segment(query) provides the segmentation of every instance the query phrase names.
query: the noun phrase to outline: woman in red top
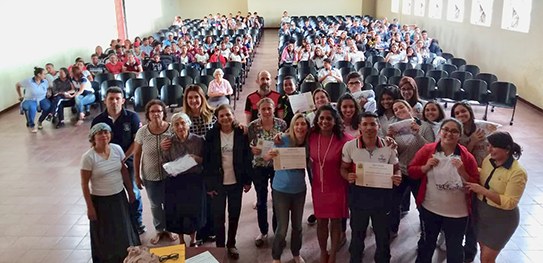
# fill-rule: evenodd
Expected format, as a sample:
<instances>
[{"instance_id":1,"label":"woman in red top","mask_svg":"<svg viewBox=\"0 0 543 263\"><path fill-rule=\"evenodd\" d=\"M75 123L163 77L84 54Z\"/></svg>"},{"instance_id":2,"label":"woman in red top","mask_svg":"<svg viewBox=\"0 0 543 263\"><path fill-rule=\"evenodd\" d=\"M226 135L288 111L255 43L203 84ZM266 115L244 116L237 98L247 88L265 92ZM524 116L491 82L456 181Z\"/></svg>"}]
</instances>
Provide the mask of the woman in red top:
<instances>
[{"instance_id":1,"label":"woman in red top","mask_svg":"<svg viewBox=\"0 0 543 263\"><path fill-rule=\"evenodd\" d=\"M440 231L444 230L447 250L447 263L464 263L464 251L462 243L468 220L468 216L471 212L471 193L464 189L465 182L479 182L479 174L476 161L472 154L463 146L459 143L460 135L463 131L463 125L456 119L447 119L442 122L439 134L440 141L424 145L416 154L408 167L408 176L416 180L422 180L416 200L421 216L423 228L421 240L418 251L417 262L424 263L430 263L436 246L437 237Z\"/></svg>"},{"instance_id":2,"label":"woman in red top","mask_svg":"<svg viewBox=\"0 0 543 263\"><path fill-rule=\"evenodd\" d=\"M344 144L353 138L349 135L344 133L342 121L336 110L331 105L324 105L319 108L313 121L313 130L309 137L309 154L311 162L311 170L313 175L312 186L312 192L314 212L317 219L317 234L320 250L321 248L321 262L326 262L330 263L335 262L336 252L339 246L341 233L341 220L348 217L347 196L347 181L343 179L340 173L342 149ZM329 234L331 237L331 249L327 252L327 242Z\"/></svg>"},{"instance_id":3,"label":"woman in red top","mask_svg":"<svg viewBox=\"0 0 543 263\"><path fill-rule=\"evenodd\" d=\"M143 71L141 63L137 60L133 53L129 52L128 51L127 57L127 61L123 64L122 71L125 72L131 72L137 74L142 72Z\"/></svg>"}]
</instances>

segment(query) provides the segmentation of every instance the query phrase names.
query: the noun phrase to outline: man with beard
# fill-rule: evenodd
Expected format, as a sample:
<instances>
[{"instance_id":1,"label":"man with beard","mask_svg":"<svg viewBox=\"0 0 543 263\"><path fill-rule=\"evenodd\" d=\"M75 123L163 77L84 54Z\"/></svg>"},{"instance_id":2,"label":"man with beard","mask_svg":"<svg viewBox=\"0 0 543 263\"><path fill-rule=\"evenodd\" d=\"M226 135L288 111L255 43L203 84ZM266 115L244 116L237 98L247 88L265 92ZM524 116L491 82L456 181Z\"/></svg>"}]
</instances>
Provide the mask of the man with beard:
<instances>
[{"instance_id":1,"label":"man with beard","mask_svg":"<svg viewBox=\"0 0 543 263\"><path fill-rule=\"evenodd\" d=\"M258 110L257 103L263 98L267 97L273 100L274 104L278 105L275 111L275 116L278 117L283 116L283 110L280 106L279 99L282 96L278 92L271 90L270 86L271 80L271 74L267 71L263 70L258 73L256 82L259 86L258 90L252 93L247 96L245 108L246 122L248 124L252 121L258 118Z\"/></svg>"}]
</instances>

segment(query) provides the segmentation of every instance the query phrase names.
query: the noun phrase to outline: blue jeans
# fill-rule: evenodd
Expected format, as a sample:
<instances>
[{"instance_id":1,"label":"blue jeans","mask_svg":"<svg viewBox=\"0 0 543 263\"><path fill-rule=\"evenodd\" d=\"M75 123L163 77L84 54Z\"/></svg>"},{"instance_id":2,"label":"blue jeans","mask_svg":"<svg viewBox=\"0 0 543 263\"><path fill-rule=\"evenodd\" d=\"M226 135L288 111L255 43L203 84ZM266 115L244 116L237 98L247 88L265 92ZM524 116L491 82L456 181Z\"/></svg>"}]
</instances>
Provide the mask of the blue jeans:
<instances>
[{"instance_id":1,"label":"blue jeans","mask_svg":"<svg viewBox=\"0 0 543 263\"><path fill-rule=\"evenodd\" d=\"M255 187L255 191L257 196L257 212L258 224L261 234L266 235L269 229L268 218L268 209L267 205L268 193L268 182L273 181L274 173L273 167L253 167L253 183ZM272 215L272 229L275 231L277 223L274 210L273 208Z\"/></svg>"},{"instance_id":2,"label":"blue jeans","mask_svg":"<svg viewBox=\"0 0 543 263\"><path fill-rule=\"evenodd\" d=\"M93 93L89 93L85 92L81 95L79 95L75 97L75 105L78 112L79 113L84 113L85 111L85 106L86 106L95 102L95 96Z\"/></svg>"},{"instance_id":3,"label":"blue jeans","mask_svg":"<svg viewBox=\"0 0 543 263\"><path fill-rule=\"evenodd\" d=\"M133 191L135 196L135 200L129 207L131 218L134 226L139 230L143 230L145 227L142 220L142 214L143 208L140 190L138 188L135 182L134 177L134 173L133 156L125 161L128 168L130 180L132 181L133 187Z\"/></svg>"},{"instance_id":4,"label":"blue jeans","mask_svg":"<svg viewBox=\"0 0 543 263\"><path fill-rule=\"evenodd\" d=\"M303 192L294 194L281 192L272 189L273 205L277 219L277 227L275 232L275 236L272 247L272 258L275 260L280 260L289 224L290 220L292 229L291 234L291 251L293 256L299 256L302 243L302 219L305 202L306 193L305 189Z\"/></svg>"},{"instance_id":5,"label":"blue jeans","mask_svg":"<svg viewBox=\"0 0 543 263\"><path fill-rule=\"evenodd\" d=\"M25 114L27 121L27 126L31 128L35 126L34 120L36 116L38 109L38 102L34 100L24 100L21 106ZM42 111L42 115L49 111L50 106L51 108L51 102L47 99L45 98L40 101L39 100L39 105Z\"/></svg>"},{"instance_id":6,"label":"blue jeans","mask_svg":"<svg viewBox=\"0 0 543 263\"><path fill-rule=\"evenodd\" d=\"M158 181L149 181L144 179L144 183L150 203L150 206L153 219L153 224L157 232L161 232L165 231L166 226L165 213L163 205L165 196L164 198L165 189L164 180Z\"/></svg>"}]
</instances>

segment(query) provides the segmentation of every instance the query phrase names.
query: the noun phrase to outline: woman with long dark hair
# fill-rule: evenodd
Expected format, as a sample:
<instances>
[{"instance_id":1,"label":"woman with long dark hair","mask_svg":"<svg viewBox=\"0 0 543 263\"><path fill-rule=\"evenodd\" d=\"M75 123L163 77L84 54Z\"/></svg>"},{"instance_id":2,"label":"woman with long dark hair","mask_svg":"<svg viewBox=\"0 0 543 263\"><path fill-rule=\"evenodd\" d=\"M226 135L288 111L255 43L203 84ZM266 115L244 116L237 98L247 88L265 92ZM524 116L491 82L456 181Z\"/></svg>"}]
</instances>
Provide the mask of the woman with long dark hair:
<instances>
[{"instance_id":1,"label":"woman with long dark hair","mask_svg":"<svg viewBox=\"0 0 543 263\"><path fill-rule=\"evenodd\" d=\"M475 183L466 183L469 190L477 195L474 206L475 226L476 236L481 248L481 262L494 262L502 249L503 249L519 225L520 216L518 205L527 183L527 172L518 161L522 151L520 146L514 141L509 133L505 132L495 132L487 137L489 144L489 155L484 159L481 170L481 174L479 182Z\"/></svg>"}]
</instances>

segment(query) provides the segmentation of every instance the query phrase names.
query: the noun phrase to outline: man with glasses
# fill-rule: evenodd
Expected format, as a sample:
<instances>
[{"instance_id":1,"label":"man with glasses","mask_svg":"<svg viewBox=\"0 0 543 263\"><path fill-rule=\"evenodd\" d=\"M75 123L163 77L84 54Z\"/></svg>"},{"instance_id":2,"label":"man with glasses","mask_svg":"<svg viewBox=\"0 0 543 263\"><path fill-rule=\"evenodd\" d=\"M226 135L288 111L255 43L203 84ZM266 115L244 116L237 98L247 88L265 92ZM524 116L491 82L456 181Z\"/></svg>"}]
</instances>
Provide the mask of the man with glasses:
<instances>
[{"instance_id":1,"label":"man with glasses","mask_svg":"<svg viewBox=\"0 0 543 263\"><path fill-rule=\"evenodd\" d=\"M356 72L350 72L347 77L347 86L351 94L359 104L363 112L370 112L375 113L377 105L375 98L375 94L373 90L362 90L364 85L363 80L363 76Z\"/></svg>"}]
</instances>

